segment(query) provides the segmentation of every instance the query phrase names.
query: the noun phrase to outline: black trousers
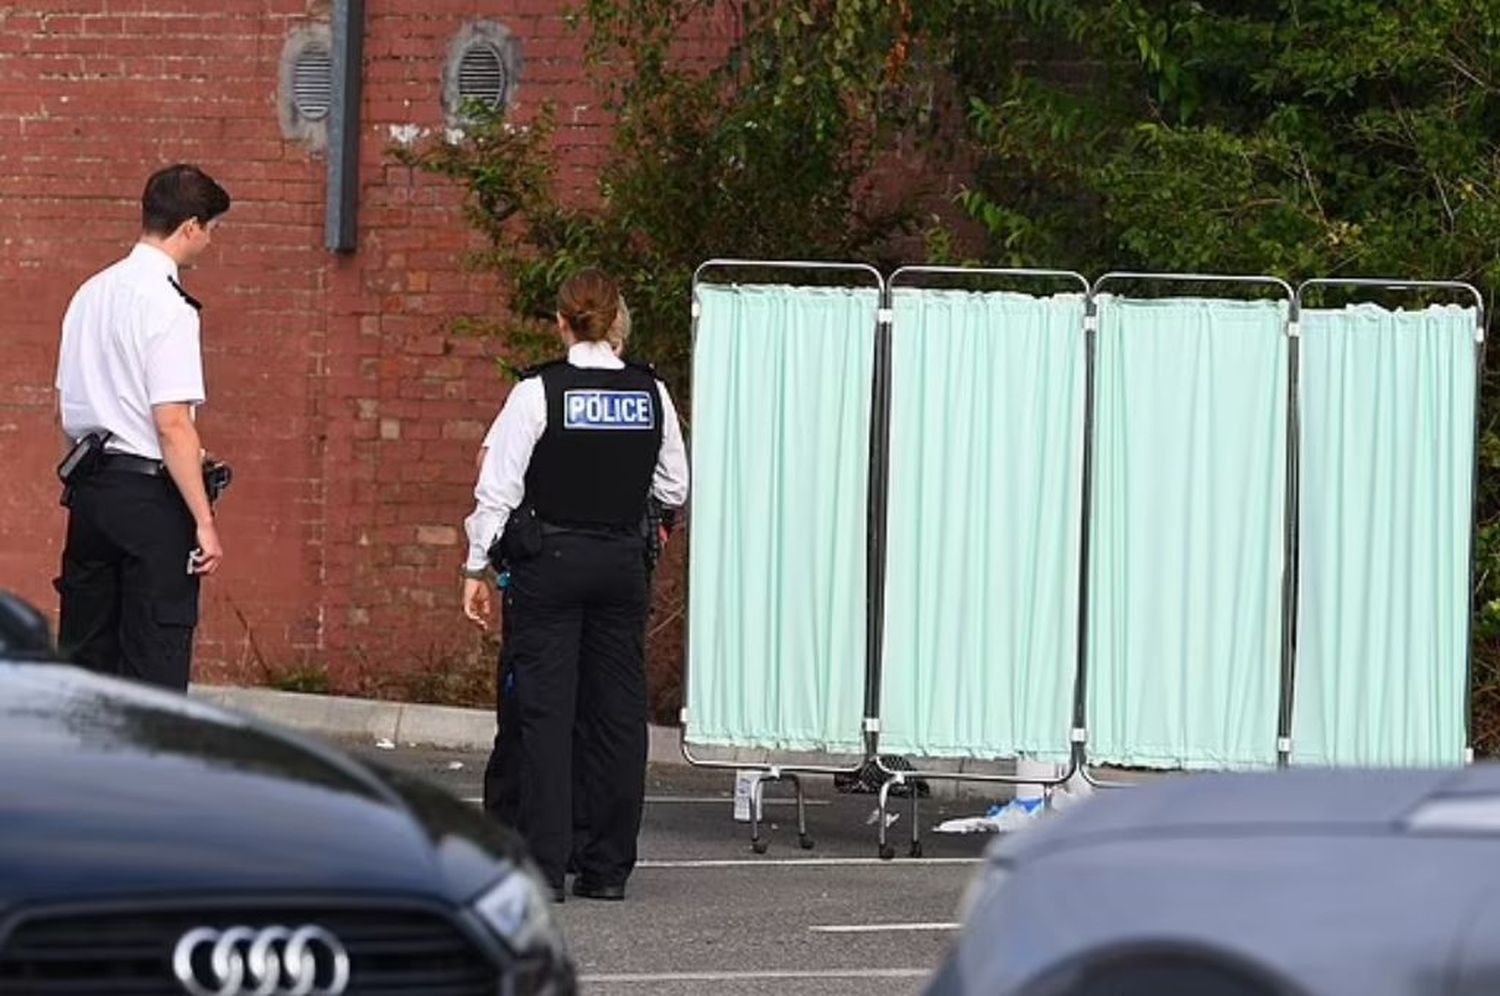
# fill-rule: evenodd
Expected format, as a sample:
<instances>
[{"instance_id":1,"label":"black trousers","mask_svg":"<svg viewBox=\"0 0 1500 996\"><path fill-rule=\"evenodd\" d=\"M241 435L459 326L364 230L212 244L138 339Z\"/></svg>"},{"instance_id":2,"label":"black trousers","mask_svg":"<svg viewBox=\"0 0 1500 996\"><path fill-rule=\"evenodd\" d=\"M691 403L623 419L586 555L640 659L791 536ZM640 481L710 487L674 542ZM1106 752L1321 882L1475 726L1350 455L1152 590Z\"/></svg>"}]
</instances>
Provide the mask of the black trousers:
<instances>
[{"instance_id":1,"label":"black trousers","mask_svg":"<svg viewBox=\"0 0 1500 996\"><path fill-rule=\"evenodd\" d=\"M484 774L483 789L483 807L490 816L511 828L519 825L521 773L521 728L515 691L515 673L512 648L512 621L514 613L510 608L509 589L502 591L500 647L497 664L496 734ZM572 797L573 825L572 837L575 852L584 839L587 826L586 796L580 783L581 765L575 764ZM584 738L575 717L573 748L575 758L582 757ZM576 872L578 865L576 854L569 857L568 870Z\"/></svg>"},{"instance_id":2,"label":"black trousers","mask_svg":"<svg viewBox=\"0 0 1500 996\"><path fill-rule=\"evenodd\" d=\"M561 887L570 855L574 857L579 875L591 885L623 885L634 867L643 800L647 746L647 707L644 662L645 625L648 599L642 540L636 536L554 531L545 536L540 555L512 566L506 609L510 615L509 660L515 675L510 703L519 741L519 799L517 825L550 884ZM580 796L581 841L573 842L575 784Z\"/></svg>"},{"instance_id":3,"label":"black trousers","mask_svg":"<svg viewBox=\"0 0 1500 996\"><path fill-rule=\"evenodd\" d=\"M497 664L496 735L484 775L483 804L485 811L499 821L511 827L518 826L520 799L521 769L520 725L516 705L512 631L514 611L510 608L511 596L507 587L501 590L501 616L500 647Z\"/></svg>"},{"instance_id":4,"label":"black trousers","mask_svg":"<svg viewBox=\"0 0 1500 996\"><path fill-rule=\"evenodd\" d=\"M193 636L199 612L199 577L188 573L188 559L197 539L192 517L171 479L105 468L75 486L70 506L61 577L55 582L61 601L59 648L64 658L92 671L133 679L186 692L190 676Z\"/></svg>"}]
</instances>

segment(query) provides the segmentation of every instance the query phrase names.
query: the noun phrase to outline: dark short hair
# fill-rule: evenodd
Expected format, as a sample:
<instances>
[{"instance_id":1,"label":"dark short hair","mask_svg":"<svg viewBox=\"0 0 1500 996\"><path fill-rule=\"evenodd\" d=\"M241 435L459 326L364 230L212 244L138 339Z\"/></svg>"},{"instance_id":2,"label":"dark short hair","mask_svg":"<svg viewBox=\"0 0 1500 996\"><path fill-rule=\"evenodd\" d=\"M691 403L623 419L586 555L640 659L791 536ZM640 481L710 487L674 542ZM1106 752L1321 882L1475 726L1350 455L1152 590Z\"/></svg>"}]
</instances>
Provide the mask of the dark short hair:
<instances>
[{"instance_id":1,"label":"dark short hair","mask_svg":"<svg viewBox=\"0 0 1500 996\"><path fill-rule=\"evenodd\" d=\"M142 198L143 231L153 235L168 236L187 220L194 218L205 224L230 208L230 196L222 187L198 167L187 164L176 164L158 171L148 179Z\"/></svg>"}]
</instances>

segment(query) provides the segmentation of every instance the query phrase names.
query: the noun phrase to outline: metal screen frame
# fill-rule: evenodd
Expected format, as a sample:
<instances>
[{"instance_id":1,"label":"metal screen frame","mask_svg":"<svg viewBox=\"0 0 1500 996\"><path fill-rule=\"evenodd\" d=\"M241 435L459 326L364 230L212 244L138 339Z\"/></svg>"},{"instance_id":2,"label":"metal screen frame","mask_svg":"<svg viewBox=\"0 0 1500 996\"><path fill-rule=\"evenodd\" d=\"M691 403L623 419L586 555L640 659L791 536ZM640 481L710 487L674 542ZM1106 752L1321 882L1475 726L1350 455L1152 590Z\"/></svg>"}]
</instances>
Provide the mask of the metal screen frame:
<instances>
[{"instance_id":1,"label":"metal screen frame","mask_svg":"<svg viewBox=\"0 0 1500 996\"><path fill-rule=\"evenodd\" d=\"M693 755L690 743L688 683L691 679L691 585L685 586L682 706L679 715L679 748L684 759L692 766L709 769L757 772L751 799L751 847L757 854L766 852L768 844L759 832L762 793L765 782L786 780L793 785L797 804L799 846L806 850L814 846L806 827L804 790L798 774L856 776L870 758L874 721L870 712L872 667L878 667L879 645L870 635L877 633L883 602L883 569L885 480L883 469L888 438L889 342L885 303L887 298L886 281L875 267L862 263L815 261L789 261L713 258L697 266L691 283L692 319L690 355L695 356L701 308L696 293L706 274L714 270L753 270L858 274L872 276L877 297L875 349L870 434L871 463L868 495L867 582L865 687L866 715L862 721L866 750L861 762L852 767L812 764L710 760ZM691 478L696 441L689 439L688 453Z\"/></svg>"},{"instance_id":2,"label":"metal screen frame","mask_svg":"<svg viewBox=\"0 0 1500 996\"><path fill-rule=\"evenodd\" d=\"M1486 313L1483 296L1475 286L1463 281L1372 278L1314 278L1303 281L1296 289L1296 306L1299 315L1304 307L1304 296L1307 291L1322 288L1366 289L1399 292L1434 290L1447 290L1472 296L1476 312L1474 335L1475 361L1473 453L1471 463L1470 524L1468 538L1468 610L1465 622L1464 723L1464 757L1466 763L1473 763L1473 630L1477 596L1474 583L1477 551L1479 454L1482 431L1481 404L1486 344ZM1299 592L1300 549L1294 548L1291 584L1291 610L1295 627ZM1295 699L1293 694L1287 702L1287 751L1290 755L1291 722ZM1295 642L1290 663L1292 684L1295 685Z\"/></svg>"},{"instance_id":3,"label":"metal screen frame","mask_svg":"<svg viewBox=\"0 0 1500 996\"><path fill-rule=\"evenodd\" d=\"M1368 288L1392 291L1450 290L1472 296L1476 309L1475 425L1469 542L1469 603L1465 667L1465 759L1472 761L1472 642L1476 556L1478 465L1486 315L1482 294L1468 282L1353 278L1314 278L1295 287L1277 276L1110 271L1092 282L1074 270L903 265L884 278L875 267L862 263L714 258L698 266L692 278L692 338L695 355L700 312L697 290L711 272L734 269L784 274L799 272L837 273L871 279L878 298L869 440L865 693L863 725L864 755L856 766L707 760L692 753L687 706L690 674L690 625L684 627L683 708L679 717L679 745L684 759L697 768L756 771L752 794L752 847L761 854L767 847L759 832L762 789L766 781L787 780L797 795L799 842L809 848L800 774L854 776L872 762L886 778L879 792L879 856L895 856L886 839L886 812L890 790L914 779L1044 785L1047 795L1076 775L1100 789L1131 785L1098 777L1088 754L1089 598L1096 439L1098 301L1112 283L1260 286L1287 300L1286 468L1281 605L1282 616L1276 751L1278 768L1290 764L1296 669L1300 555L1300 322L1308 292L1325 287ZM1085 369L1078 616L1070 758L1064 773L1050 778L927 770L894 770L879 756L890 461L889 448L893 293L904 277L914 287L923 276L1064 281L1082 288L1084 300ZM916 787L912 786L912 856L921 855ZM1115 293L1122 299L1144 296ZM840 286L865 286L863 280Z\"/></svg>"},{"instance_id":4,"label":"metal screen frame","mask_svg":"<svg viewBox=\"0 0 1500 996\"><path fill-rule=\"evenodd\" d=\"M878 847L881 858L893 858L894 850L886 841L886 813L890 790L912 779L963 781L1002 784L1039 784L1049 791L1067 782L1077 772L1082 759L1075 732L1070 741L1069 761L1063 774L1041 779L1016 775L940 771L929 769L897 770L886 765L878 752L878 724L872 753L877 769L887 777L879 793ZM886 322L882 332L886 362L884 403L887 428L889 420L889 361L894 292L901 277L935 276L1040 279L1077 283L1083 296L1085 312L1084 332L1087 336L1092 287L1086 277L1076 271L1034 268L998 268L934 266L904 266L896 269L886 281L885 298ZM871 677L874 714L879 715L881 685L884 620L883 605L875 637L877 650ZM1073 705L1075 731L1080 724L1085 681L1081 646L1075 666ZM1084 432L1087 437L1092 416L1092 348L1085 346L1085 391ZM922 856L917 788L911 786L911 857ZM1083 507L1087 509L1089 480L1089 451L1085 440L1083 455ZM889 448L887 431L886 444L880 455L882 486L889 484ZM880 544L882 591L885 573L885 521L882 517ZM1087 534L1080 537L1082 556L1087 557Z\"/></svg>"},{"instance_id":5,"label":"metal screen frame","mask_svg":"<svg viewBox=\"0 0 1500 996\"><path fill-rule=\"evenodd\" d=\"M1286 767L1289 757L1295 623L1295 562L1298 454L1297 449L1297 398L1299 295L1289 282L1271 275L1250 275L1108 271L1094 282L1089 304L1090 326L1090 414L1093 415L1094 394L1092 378L1098 321L1097 300L1108 282L1131 281L1159 283L1218 284L1273 287L1283 293L1289 306L1283 332L1288 339L1287 426L1286 478L1283 513L1282 640L1278 698L1277 767ZM1130 787L1130 783L1097 778L1087 756L1087 724L1074 734L1082 737L1080 773L1089 784L1102 788ZM1087 598L1082 601L1080 628L1080 654L1087 656ZM1095 439L1091 417L1086 442L1086 466L1092 467ZM1091 487L1083 513L1085 538L1090 535L1093 496ZM1085 560L1080 584L1087 590L1090 564ZM1085 539L1085 558L1089 554Z\"/></svg>"}]
</instances>

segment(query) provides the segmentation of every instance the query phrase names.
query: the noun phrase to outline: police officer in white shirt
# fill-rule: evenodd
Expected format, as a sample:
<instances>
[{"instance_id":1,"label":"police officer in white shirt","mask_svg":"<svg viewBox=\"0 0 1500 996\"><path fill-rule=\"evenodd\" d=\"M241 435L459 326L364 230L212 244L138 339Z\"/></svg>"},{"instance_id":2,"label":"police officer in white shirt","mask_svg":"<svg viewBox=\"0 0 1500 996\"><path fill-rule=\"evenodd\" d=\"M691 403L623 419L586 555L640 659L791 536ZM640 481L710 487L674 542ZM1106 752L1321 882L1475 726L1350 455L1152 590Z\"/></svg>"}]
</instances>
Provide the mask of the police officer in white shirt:
<instances>
[{"instance_id":1,"label":"police officer in white shirt","mask_svg":"<svg viewBox=\"0 0 1500 996\"><path fill-rule=\"evenodd\" d=\"M511 580L506 599L521 747L519 828L560 902L570 853L579 867L573 894L589 898L621 899L636 858L648 738L644 654L648 591L641 524L649 495L675 509L687 498L687 462L679 424L669 393L648 368L620 361L606 339L620 298L614 281L594 269L571 276L558 293L558 322L568 359L545 365L515 386L500 413L476 486L477 507L465 522L469 545L463 596L465 615L487 627L492 609L487 574L490 546L501 536ZM579 847L571 842L573 767L578 764L587 831ZM573 752L575 719L579 727L580 757Z\"/></svg>"},{"instance_id":2,"label":"police officer in white shirt","mask_svg":"<svg viewBox=\"0 0 1500 996\"><path fill-rule=\"evenodd\" d=\"M200 342L199 304L180 284L180 268L191 265L209 247L215 226L231 204L227 192L199 168L178 164L151 175L142 198L144 231L129 255L87 280L74 295L64 317L56 382L63 433L73 442L92 436L103 441L103 454L68 485L69 520L58 588L61 597L60 650L70 660L89 669L185 691L189 682L193 633L198 618L199 579L217 570L223 555L204 479L203 453L194 420L195 408L205 400Z\"/></svg>"}]
</instances>

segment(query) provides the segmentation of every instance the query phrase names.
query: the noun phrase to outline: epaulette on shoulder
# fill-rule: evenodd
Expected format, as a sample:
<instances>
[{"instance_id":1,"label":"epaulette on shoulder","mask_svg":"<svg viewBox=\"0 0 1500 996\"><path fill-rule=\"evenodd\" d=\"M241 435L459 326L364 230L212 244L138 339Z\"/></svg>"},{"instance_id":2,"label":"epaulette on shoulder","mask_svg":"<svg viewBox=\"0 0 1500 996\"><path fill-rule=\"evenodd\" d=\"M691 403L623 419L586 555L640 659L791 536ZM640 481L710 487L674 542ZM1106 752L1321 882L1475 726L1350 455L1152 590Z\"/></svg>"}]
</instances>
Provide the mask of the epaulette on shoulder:
<instances>
[{"instance_id":1,"label":"epaulette on shoulder","mask_svg":"<svg viewBox=\"0 0 1500 996\"><path fill-rule=\"evenodd\" d=\"M625 367L649 374L654 378L658 377L657 371L654 365L648 362L635 360L624 360Z\"/></svg>"},{"instance_id":2,"label":"epaulette on shoulder","mask_svg":"<svg viewBox=\"0 0 1500 996\"><path fill-rule=\"evenodd\" d=\"M187 292L177 280L169 275L167 279L173 288L188 305L195 311L201 311L202 307L201 302Z\"/></svg>"}]
</instances>

